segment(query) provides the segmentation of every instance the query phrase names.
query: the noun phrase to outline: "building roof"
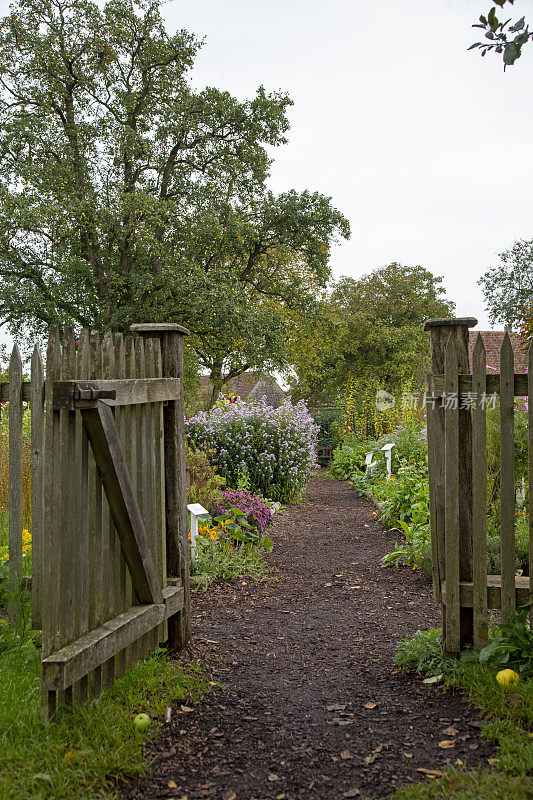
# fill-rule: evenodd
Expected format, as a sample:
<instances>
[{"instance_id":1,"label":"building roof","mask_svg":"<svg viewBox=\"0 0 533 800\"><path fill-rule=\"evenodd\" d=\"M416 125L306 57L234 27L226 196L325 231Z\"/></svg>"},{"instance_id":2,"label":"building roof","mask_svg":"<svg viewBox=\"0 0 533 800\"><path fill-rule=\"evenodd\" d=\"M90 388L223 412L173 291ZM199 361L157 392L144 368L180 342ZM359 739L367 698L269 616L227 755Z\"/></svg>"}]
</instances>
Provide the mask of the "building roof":
<instances>
[{"instance_id":1,"label":"building roof","mask_svg":"<svg viewBox=\"0 0 533 800\"><path fill-rule=\"evenodd\" d=\"M286 397L286 393L281 388L273 376L267 373L256 371L249 371L231 379L224 385L223 390L225 394L233 394L243 399L248 398L258 400L265 395L267 398L267 403L277 408ZM202 395L210 390L211 386L210 381L208 376L202 376L200 377Z\"/></svg>"},{"instance_id":2,"label":"building roof","mask_svg":"<svg viewBox=\"0 0 533 800\"><path fill-rule=\"evenodd\" d=\"M481 334L486 351L487 369L489 373L499 373L500 369L500 353L506 331L485 331L469 330L469 356L470 364L472 364L473 351L478 334ZM519 334L514 332L509 332L510 339L514 354L514 368L516 373L523 373L527 372L528 361L527 350L527 345Z\"/></svg>"}]
</instances>

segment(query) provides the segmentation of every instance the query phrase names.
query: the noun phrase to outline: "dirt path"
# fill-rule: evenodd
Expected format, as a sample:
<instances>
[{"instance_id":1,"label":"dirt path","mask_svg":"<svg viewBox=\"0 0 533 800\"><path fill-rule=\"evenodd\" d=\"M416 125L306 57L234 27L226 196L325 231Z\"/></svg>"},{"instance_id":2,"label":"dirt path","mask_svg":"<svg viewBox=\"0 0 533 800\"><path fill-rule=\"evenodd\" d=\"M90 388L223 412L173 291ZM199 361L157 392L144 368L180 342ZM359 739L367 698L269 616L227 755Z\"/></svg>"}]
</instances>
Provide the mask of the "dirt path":
<instances>
[{"instance_id":1,"label":"dirt path","mask_svg":"<svg viewBox=\"0 0 533 800\"><path fill-rule=\"evenodd\" d=\"M283 578L256 586L245 580L237 585L217 585L194 597L193 654L207 662L215 680L225 683L226 690L217 689L193 712L176 714L167 734L152 745L149 755L155 759L147 778L123 791L123 798L187 798L191 800L253 800L257 798L323 800L368 796L383 797L402 784L425 779L416 768L437 769L458 759L471 766L484 762L494 751L480 736L475 714L459 696L396 672L392 661L396 642L420 629L440 623L427 580L413 570L380 569L380 560L394 542L394 536L376 523L372 507L346 484L319 477L311 482L303 505L287 509L277 521L272 562ZM439 749L439 740L455 740L454 749ZM457 729L456 735L443 732L451 725Z\"/></svg>"}]
</instances>

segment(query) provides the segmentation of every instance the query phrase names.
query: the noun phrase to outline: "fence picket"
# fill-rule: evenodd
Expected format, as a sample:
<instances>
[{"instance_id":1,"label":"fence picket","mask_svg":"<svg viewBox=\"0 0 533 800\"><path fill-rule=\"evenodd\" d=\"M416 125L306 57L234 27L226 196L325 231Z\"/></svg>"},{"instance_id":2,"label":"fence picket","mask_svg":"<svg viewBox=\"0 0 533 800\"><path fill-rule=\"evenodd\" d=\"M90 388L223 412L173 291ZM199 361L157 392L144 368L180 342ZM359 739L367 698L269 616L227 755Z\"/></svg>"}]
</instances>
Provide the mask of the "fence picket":
<instances>
[{"instance_id":1,"label":"fence picket","mask_svg":"<svg viewBox=\"0 0 533 800\"><path fill-rule=\"evenodd\" d=\"M516 604L515 597L515 485L514 442L514 356L509 336L506 331L501 349L500 366L500 426L501 490L501 601L502 619L506 620L514 613Z\"/></svg>"},{"instance_id":2,"label":"fence picket","mask_svg":"<svg viewBox=\"0 0 533 800\"><path fill-rule=\"evenodd\" d=\"M147 476L148 472L146 440L147 409L145 404L135 407L135 427L137 462L137 497L138 503L148 536L148 541L151 542L148 526L148 516L147 512L149 505ZM142 337L137 337L134 342L135 352L135 362L136 376L143 379L146 375L145 343ZM151 643L149 634L145 634L139 642L139 657L143 658L147 656L150 651Z\"/></svg>"},{"instance_id":3,"label":"fence picket","mask_svg":"<svg viewBox=\"0 0 533 800\"><path fill-rule=\"evenodd\" d=\"M102 501L103 509L102 527L103 537L102 553L103 557L103 590L102 595L103 601L102 614L103 620L108 620L115 616L115 563L117 552L117 546L116 542L117 536L108 503L104 492ZM115 358L112 333L108 332L103 336L102 351L103 364L102 375L104 379L111 379L115 377ZM113 656L103 667L102 679L104 687L112 686L115 678L115 659Z\"/></svg>"},{"instance_id":4,"label":"fence picket","mask_svg":"<svg viewBox=\"0 0 533 800\"><path fill-rule=\"evenodd\" d=\"M89 630L93 630L103 623L103 578L102 574L103 540L102 512L103 500L103 489L90 448L89 449L89 484L88 491L89 505L88 516L89 538ZM99 332L92 332L90 336L90 378L95 379L102 378L102 352ZM102 671L99 665L93 672L91 679L92 683L91 692L94 697L100 695L102 684Z\"/></svg>"},{"instance_id":5,"label":"fence picket","mask_svg":"<svg viewBox=\"0 0 533 800\"><path fill-rule=\"evenodd\" d=\"M44 458L44 367L42 358L39 348L35 345L31 361L31 501L32 513L31 524L32 546L32 628L39 630L42 624L41 609L42 559L44 485L43 480Z\"/></svg>"},{"instance_id":6,"label":"fence picket","mask_svg":"<svg viewBox=\"0 0 533 800\"><path fill-rule=\"evenodd\" d=\"M156 483L155 488L155 497L156 517L155 522L157 535L157 557L162 588L166 586L167 582L166 559L165 501L164 441L163 434L163 405L154 403L154 432ZM155 377L161 378L163 374L162 356L160 338L154 338ZM160 632L160 642L165 642L167 638L167 623L165 622Z\"/></svg>"},{"instance_id":7,"label":"fence picket","mask_svg":"<svg viewBox=\"0 0 533 800\"><path fill-rule=\"evenodd\" d=\"M459 531L459 516L460 512L459 493L459 411L457 399L458 393L458 357L454 336L450 336L445 353L445 389L447 400L445 411L445 455L446 459L445 480L446 511L445 516L445 556L446 602L445 647L447 653L457 653L460 649L460 640Z\"/></svg>"},{"instance_id":8,"label":"fence picket","mask_svg":"<svg viewBox=\"0 0 533 800\"><path fill-rule=\"evenodd\" d=\"M75 534L76 560L76 584L74 620L75 624L75 632L78 639L89 631L89 616L88 612L89 600L88 574L89 552L88 508L89 476L89 445L87 435L84 428L80 412L76 412L76 454L77 474L78 478L76 491L77 497L77 524ZM81 380L90 378L90 344L89 333L88 329L82 329L79 337L76 370L76 377ZM88 696L88 676L83 676L78 683L78 698L83 702Z\"/></svg>"},{"instance_id":9,"label":"fence picket","mask_svg":"<svg viewBox=\"0 0 533 800\"><path fill-rule=\"evenodd\" d=\"M474 620L474 647L483 648L488 642L487 574L487 563L486 476L487 463L486 454L486 404L483 400L486 396L486 352L481 335L478 334L473 353L473 392L472 425L473 431L472 450L473 454L472 463L473 549L474 556L473 563L473 598Z\"/></svg>"},{"instance_id":10,"label":"fence picket","mask_svg":"<svg viewBox=\"0 0 533 800\"><path fill-rule=\"evenodd\" d=\"M9 589L8 610L10 622L14 622L17 618L23 577L22 544L23 516L22 497L22 450L23 444L22 435L23 415L22 392L22 360L18 346L14 344L9 366Z\"/></svg>"},{"instance_id":11,"label":"fence picket","mask_svg":"<svg viewBox=\"0 0 533 800\"><path fill-rule=\"evenodd\" d=\"M57 326L51 326L47 350L45 388L45 446L46 460L44 477L45 481L44 502L44 528L46 535L43 540L43 581L41 594L42 598L42 654L43 660L55 651L57 644L58 554L60 545L58 510L60 503L59 480L54 468L60 445L60 429L59 412L53 411L53 382L60 379L62 354L58 330ZM55 712L57 695L56 691L48 689L43 684L41 695L41 708L43 719L48 720L52 718Z\"/></svg>"},{"instance_id":12,"label":"fence picket","mask_svg":"<svg viewBox=\"0 0 533 800\"><path fill-rule=\"evenodd\" d=\"M137 439L135 427L137 416L137 410L135 406L126 406L125 411L125 422L126 440L125 445L126 461L134 492L137 496ZM131 379L137 377L135 357L135 348L133 336L129 335L125 337L125 363L126 377ZM139 656L139 641L135 641L129 649L128 653L129 663L134 664L137 660ZM138 602L132 586L132 603Z\"/></svg>"},{"instance_id":13,"label":"fence picket","mask_svg":"<svg viewBox=\"0 0 533 800\"><path fill-rule=\"evenodd\" d=\"M59 646L64 647L74 640L74 629L73 612L76 574L75 569L75 548L74 541L76 521L75 516L75 502L70 502L72 495L72 486L71 482L72 468L75 458L75 412L64 410L60 412L60 473L59 477L61 497L60 525L59 532L60 541L59 554L59 592L58 615ZM76 341L73 331L67 331L63 342L61 376L62 380L68 380L76 376ZM72 687L68 687L62 699L67 704L72 703Z\"/></svg>"},{"instance_id":14,"label":"fence picket","mask_svg":"<svg viewBox=\"0 0 533 800\"><path fill-rule=\"evenodd\" d=\"M533 343L529 345L528 354L528 489L529 535L529 590L530 600L533 600L533 581L532 577L533 561Z\"/></svg>"},{"instance_id":15,"label":"fence picket","mask_svg":"<svg viewBox=\"0 0 533 800\"><path fill-rule=\"evenodd\" d=\"M131 581L125 560L119 543L116 543L115 578L115 608L117 614L121 613L132 605ZM124 343L124 338L122 334L117 334L114 341L115 353L115 377L121 379L126 378L126 367ZM126 452L125 433L125 407L116 407L115 412L115 420L119 436L123 447ZM117 677L123 675L127 667L128 650L124 649L115 657L115 672Z\"/></svg>"}]
</instances>

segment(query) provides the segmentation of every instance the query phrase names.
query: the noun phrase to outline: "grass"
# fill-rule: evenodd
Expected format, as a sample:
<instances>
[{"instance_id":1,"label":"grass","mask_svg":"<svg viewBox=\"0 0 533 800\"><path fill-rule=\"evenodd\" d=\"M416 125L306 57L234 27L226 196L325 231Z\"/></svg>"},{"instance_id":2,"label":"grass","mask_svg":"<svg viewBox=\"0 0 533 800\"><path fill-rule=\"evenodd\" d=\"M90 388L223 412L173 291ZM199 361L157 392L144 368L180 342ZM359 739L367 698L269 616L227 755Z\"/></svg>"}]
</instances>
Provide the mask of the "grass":
<instances>
[{"instance_id":1,"label":"grass","mask_svg":"<svg viewBox=\"0 0 533 800\"><path fill-rule=\"evenodd\" d=\"M401 669L431 675L442 674L447 686L462 690L487 721L482 734L497 744L499 748L495 765L484 769L448 768L442 778L432 779L398 791L393 796L394 800L428 800L432 798L452 798L456 800L533 800L533 679L523 680L509 693L495 681L496 670L475 662L461 662L443 656L441 629L432 629L417 633L413 638L400 643L395 662Z\"/></svg>"},{"instance_id":2,"label":"grass","mask_svg":"<svg viewBox=\"0 0 533 800\"><path fill-rule=\"evenodd\" d=\"M0 641L0 797L4 800L94 800L108 800L117 796L113 787L118 781L141 774L143 770L143 744L147 734L140 733L133 725L133 717L140 712L148 712L157 726L167 705L187 699L193 702L200 699L211 687L199 665L193 665L184 670L168 659L161 650L138 664L97 699L59 714L56 722L46 725L40 720L40 653L31 642L21 643L5 636Z\"/></svg>"}]
</instances>

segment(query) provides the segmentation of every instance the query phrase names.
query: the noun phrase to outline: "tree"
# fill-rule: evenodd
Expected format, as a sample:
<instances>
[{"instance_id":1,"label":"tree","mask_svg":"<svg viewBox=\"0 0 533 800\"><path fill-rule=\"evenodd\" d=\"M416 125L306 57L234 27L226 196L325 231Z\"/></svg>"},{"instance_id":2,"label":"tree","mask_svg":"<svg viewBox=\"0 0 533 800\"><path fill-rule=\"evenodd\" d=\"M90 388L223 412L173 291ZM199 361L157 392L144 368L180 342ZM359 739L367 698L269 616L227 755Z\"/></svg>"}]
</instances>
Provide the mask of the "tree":
<instances>
[{"instance_id":1,"label":"tree","mask_svg":"<svg viewBox=\"0 0 533 800\"><path fill-rule=\"evenodd\" d=\"M284 93L267 94L262 86L252 100L240 102L226 92L211 87L195 93L187 78L200 44L186 31L168 34L161 18L159 0L110 0L102 9L90 0L21 0L0 25L0 322L6 322L13 333L41 329L51 323L126 331L132 321L178 321L190 328L200 360L220 382L232 352L230 330L240 342L253 333L263 352L279 350L279 326L272 325L273 315L261 317L261 304L295 305L306 302L306 290L287 267L293 258L303 260L312 282L322 286L329 280L329 248L337 235L349 236L349 224L324 196L309 192L274 195L266 189L270 161L265 148L284 144L290 100ZM249 358L236 359L232 369L243 367Z\"/></svg>"},{"instance_id":2,"label":"tree","mask_svg":"<svg viewBox=\"0 0 533 800\"><path fill-rule=\"evenodd\" d=\"M297 367L299 382L304 382L311 388L326 390L334 393L351 379L364 380L371 377L395 389L401 380L423 370L429 347L427 334L422 331L425 319L451 316L455 305L446 299L441 279L421 266L410 267L395 263L385 267L377 269L359 279L344 277L336 283L326 304L330 325L322 324L323 336L318 338L316 366L310 367L312 360L308 357L305 368Z\"/></svg>"},{"instance_id":3,"label":"tree","mask_svg":"<svg viewBox=\"0 0 533 800\"><path fill-rule=\"evenodd\" d=\"M478 282L483 288L491 323L503 323L522 328L531 315L531 310L533 306L533 240L517 240L511 249L499 254L500 264L487 270Z\"/></svg>"},{"instance_id":4,"label":"tree","mask_svg":"<svg viewBox=\"0 0 533 800\"><path fill-rule=\"evenodd\" d=\"M485 41L472 44L469 49L480 49L482 57L492 50L502 55L505 70L508 65L513 65L521 55L523 46L533 37L533 32L529 32L524 15L516 23L510 18L504 21L499 20L496 15L497 7L503 8L506 3L514 4L514 0L492 0L495 4L486 15L480 15L478 23L474 24L473 28L479 28L485 31ZM510 34L517 34L511 38Z\"/></svg>"}]
</instances>

